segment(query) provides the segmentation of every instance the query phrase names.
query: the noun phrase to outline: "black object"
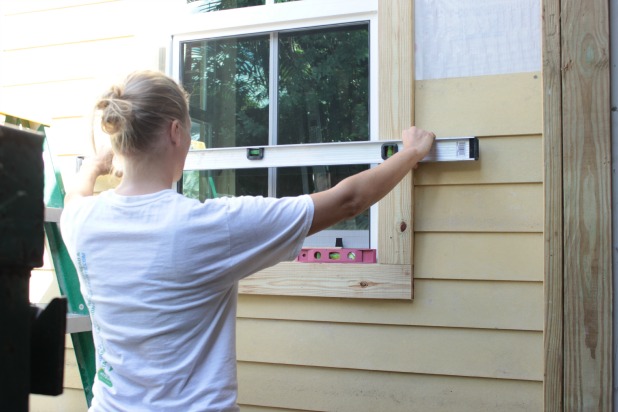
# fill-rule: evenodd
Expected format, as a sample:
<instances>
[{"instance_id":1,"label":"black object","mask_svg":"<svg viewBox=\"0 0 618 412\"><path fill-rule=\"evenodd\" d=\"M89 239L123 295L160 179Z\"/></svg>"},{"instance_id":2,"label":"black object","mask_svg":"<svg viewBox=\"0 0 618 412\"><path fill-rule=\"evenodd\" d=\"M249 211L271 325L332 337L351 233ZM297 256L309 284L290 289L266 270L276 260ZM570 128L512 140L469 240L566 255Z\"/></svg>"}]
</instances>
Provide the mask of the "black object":
<instances>
[{"instance_id":1,"label":"black object","mask_svg":"<svg viewBox=\"0 0 618 412\"><path fill-rule=\"evenodd\" d=\"M384 161L393 155L398 152L398 144L396 143L386 143L381 146L381 156Z\"/></svg>"},{"instance_id":2,"label":"black object","mask_svg":"<svg viewBox=\"0 0 618 412\"><path fill-rule=\"evenodd\" d=\"M258 148L247 148L247 159L252 160L262 160L264 156L264 149L265 148L262 147Z\"/></svg>"},{"instance_id":3,"label":"black object","mask_svg":"<svg viewBox=\"0 0 618 412\"><path fill-rule=\"evenodd\" d=\"M0 328L0 411L27 412L30 392L55 395L62 392L66 319L66 301L58 299L41 312L29 304L29 287L30 273L33 268L42 266L44 250L44 194L43 135L14 127L0 125Z\"/></svg>"}]
</instances>

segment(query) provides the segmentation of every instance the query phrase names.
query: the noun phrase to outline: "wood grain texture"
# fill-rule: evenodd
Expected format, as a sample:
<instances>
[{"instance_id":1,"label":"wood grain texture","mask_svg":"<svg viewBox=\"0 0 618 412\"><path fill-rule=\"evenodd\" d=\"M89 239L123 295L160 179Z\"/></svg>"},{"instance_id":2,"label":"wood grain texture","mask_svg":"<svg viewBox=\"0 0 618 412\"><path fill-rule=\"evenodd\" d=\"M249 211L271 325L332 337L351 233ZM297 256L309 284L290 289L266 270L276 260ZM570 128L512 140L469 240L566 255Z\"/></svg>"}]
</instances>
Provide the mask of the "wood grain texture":
<instances>
[{"instance_id":1,"label":"wood grain texture","mask_svg":"<svg viewBox=\"0 0 618 412\"><path fill-rule=\"evenodd\" d=\"M542 382L486 379L347 370L240 362L238 370L239 390L239 402L269 406L275 408L287 408L317 411L366 412L465 412L496 411L505 412L542 411Z\"/></svg>"},{"instance_id":2,"label":"wood grain texture","mask_svg":"<svg viewBox=\"0 0 618 412\"><path fill-rule=\"evenodd\" d=\"M379 36L378 40L379 54L379 134L381 138L386 139L399 138L402 130L412 125L414 121L414 59L413 2L405 0L383 0L378 2Z\"/></svg>"},{"instance_id":3,"label":"wood grain texture","mask_svg":"<svg viewBox=\"0 0 618 412\"><path fill-rule=\"evenodd\" d=\"M612 280L611 135L610 130L609 23L608 2L601 0L585 1L563 0L561 4L562 70L562 93L564 216L564 410L610 410L612 406Z\"/></svg>"},{"instance_id":4,"label":"wood grain texture","mask_svg":"<svg viewBox=\"0 0 618 412\"><path fill-rule=\"evenodd\" d=\"M378 88L379 136L383 139L401 139L401 131L413 125L414 81L414 63L413 2L406 0L383 0L378 3L378 45L379 49ZM378 251L381 263L410 265L413 260L412 253L413 223L412 208L412 179L410 174L392 191L378 203Z\"/></svg>"},{"instance_id":5,"label":"wood grain texture","mask_svg":"<svg viewBox=\"0 0 618 412\"><path fill-rule=\"evenodd\" d=\"M243 279L240 283L239 292L243 294L302 296L358 298L373 299L410 299L411 293L411 274L409 265L371 264L331 264L284 262Z\"/></svg>"},{"instance_id":6,"label":"wood grain texture","mask_svg":"<svg viewBox=\"0 0 618 412\"><path fill-rule=\"evenodd\" d=\"M533 331L476 330L470 329L435 328L382 325L343 324L240 318L237 323L237 352L239 361L299 365L362 370L480 377L502 379L543 381L543 358L542 333Z\"/></svg>"},{"instance_id":7,"label":"wood grain texture","mask_svg":"<svg viewBox=\"0 0 618 412\"><path fill-rule=\"evenodd\" d=\"M542 87L540 72L499 75L417 81L415 85L415 119L418 126L432 130L439 136L493 136L527 134L540 134L542 130Z\"/></svg>"},{"instance_id":8,"label":"wood grain texture","mask_svg":"<svg viewBox=\"0 0 618 412\"><path fill-rule=\"evenodd\" d=\"M563 249L562 162L562 106L561 53L560 0L542 0L543 90L544 178L544 198L545 202L544 219L544 292L545 296L544 305L544 411L561 412L563 403Z\"/></svg>"},{"instance_id":9,"label":"wood grain texture","mask_svg":"<svg viewBox=\"0 0 618 412\"><path fill-rule=\"evenodd\" d=\"M511 183L541 183L543 179L543 140L541 135L524 135L522 136L487 137L479 138L479 145L481 149L481 155L478 161L472 162L442 162L422 163L414 173L414 186L428 185Z\"/></svg>"},{"instance_id":10,"label":"wood grain texture","mask_svg":"<svg viewBox=\"0 0 618 412\"><path fill-rule=\"evenodd\" d=\"M543 186L539 184L507 184L503 185L483 185L423 186L415 187L415 203L414 207L415 221L415 231L420 232L432 231L455 232L536 232L541 233L543 229Z\"/></svg>"},{"instance_id":11,"label":"wood grain texture","mask_svg":"<svg viewBox=\"0 0 618 412\"><path fill-rule=\"evenodd\" d=\"M360 300L289 297L282 296L270 297L251 295L240 295L238 307L238 317L244 318L315 321L322 322L373 324L481 329L514 330L543 331L542 309L543 305L543 289L542 282L502 282L417 279L415 281L415 301Z\"/></svg>"}]
</instances>

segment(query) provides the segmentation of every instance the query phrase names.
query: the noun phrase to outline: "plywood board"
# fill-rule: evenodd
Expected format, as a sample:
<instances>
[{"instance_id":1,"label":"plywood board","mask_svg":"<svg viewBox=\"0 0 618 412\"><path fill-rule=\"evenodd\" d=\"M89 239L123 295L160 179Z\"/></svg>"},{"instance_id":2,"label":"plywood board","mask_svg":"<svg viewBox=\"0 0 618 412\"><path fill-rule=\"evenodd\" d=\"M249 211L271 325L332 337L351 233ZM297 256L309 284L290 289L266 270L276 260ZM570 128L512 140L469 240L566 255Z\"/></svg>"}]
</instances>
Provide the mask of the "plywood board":
<instances>
[{"instance_id":1,"label":"plywood board","mask_svg":"<svg viewBox=\"0 0 618 412\"><path fill-rule=\"evenodd\" d=\"M542 130L542 85L540 72L515 74L415 81L415 117L416 125L434 131L439 136L491 136L529 134L540 134Z\"/></svg>"},{"instance_id":2,"label":"plywood board","mask_svg":"<svg viewBox=\"0 0 618 412\"><path fill-rule=\"evenodd\" d=\"M415 298L413 302L373 300L358 300L288 297L281 296L269 297L250 295L240 295L238 307L238 318L249 318L315 321L325 322L449 327L485 329L524 330L542 331L543 286L541 282L511 282L459 281L415 279Z\"/></svg>"},{"instance_id":3,"label":"plywood board","mask_svg":"<svg viewBox=\"0 0 618 412\"><path fill-rule=\"evenodd\" d=\"M239 290L240 294L264 294L298 296L344 297L352 298L385 299L411 299L411 274L409 265L359 264L331 264L284 262L243 279L240 283Z\"/></svg>"},{"instance_id":4,"label":"plywood board","mask_svg":"<svg viewBox=\"0 0 618 412\"><path fill-rule=\"evenodd\" d=\"M505 184L503 185L488 185L420 186L415 188L415 203L414 208L415 232L438 231L453 232L543 232L543 186L539 184Z\"/></svg>"},{"instance_id":5,"label":"plywood board","mask_svg":"<svg viewBox=\"0 0 618 412\"><path fill-rule=\"evenodd\" d=\"M415 270L417 278L456 279L470 279L512 281L543 281L543 267L544 262L542 233L452 233L448 232L438 233L423 232L415 234Z\"/></svg>"},{"instance_id":6,"label":"plywood board","mask_svg":"<svg viewBox=\"0 0 618 412\"><path fill-rule=\"evenodd\" d=\"M501 380L393 373L277 365L240 362L238 371L239 389L239 402L273 407L320 411L363 412L454 412L498 411L503 412L542 411L542 382Z\"/></svg>"},{"instance_id":7,"label":"plywood board","mask_svg":"<svg viewBox=\"0 0 618 412\"><path fill-rule=\"evenodd\" d=\"M476 184L501 183L539 183L543 181L543 143L541 135L524 135L522 136L486 137L479 138L480 154L479 160L474 162L446 162L422 163L414 173L414 185Z\"/></svg>"},{"instance_id":8,"label":"plywood board","mask_svg":"<svg viewBox=\"0 0 618 412\"><path fill-rule=\"evenodd\" d=\"M542 380L543 349L541 332L519 331L495 331L491 330L347 324L274 320L237 319L237 346L238 360L256 362L382 371L523 380Z\"/></svg>"}]
</instances>

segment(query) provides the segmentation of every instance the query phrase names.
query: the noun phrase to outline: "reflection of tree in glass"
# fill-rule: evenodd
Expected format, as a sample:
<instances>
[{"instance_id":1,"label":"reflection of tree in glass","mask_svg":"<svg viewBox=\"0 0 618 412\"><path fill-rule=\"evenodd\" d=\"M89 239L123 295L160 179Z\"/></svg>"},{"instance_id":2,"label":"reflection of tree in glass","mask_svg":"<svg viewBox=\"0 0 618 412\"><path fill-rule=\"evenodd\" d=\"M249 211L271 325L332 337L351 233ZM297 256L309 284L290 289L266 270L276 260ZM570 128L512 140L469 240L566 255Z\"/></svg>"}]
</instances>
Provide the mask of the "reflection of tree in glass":
<instances>
[{"instance_id":1,"label":"reflection of tree in glass","mask_svg":"<svg viewBox=\"0 0 618 412\"><path fill-rule=\"evenodd\" d=\"M368 25L356 25L279 33L278 144L369 140L369 70ZM203 40L184 44L183 84L192 96L190 101L192 120L200 125L196 135L210 147L268 145L269 99L269 34L243 37ZM309 193L320 190L318 182L328 180L332 186L342 179L367 167L358 165L324 168L300 168L278 169L277 196L294 195L304 192ZM229 187L235 195L268 193L268 181L263 170L215 174L218 188ZM368 216L361 216L357 220L366 220Z\"/></svg>"},{"instance_id":2,"label":"reflection of tree in glass","mask_svg":"<svg viewBox=\"0 0 618 412\"><path fill-rule=\"evenodd\" d=\"M369 140L369 40L367 24L351 26L284 33L279 34L278 144L287 144ZM339 166L304 168L291 168L277 175L277 196L290 196L324 190L319 183L328 182L331 188L346 177L366 169L366 165ZM339 224L331 229L368 229L368 211L356 218Z\"/></svg>"},{"instance_id":3,"label":"reflection of tree in glass","mask_svg":"<svg viewBox=\"0 0 618 412\"><path fill-rule=\"evenodd\" d=\"M279 144L369 140L369 45L367 25L361 25L279 34L279 114L278 118Z\"/></svg>"},{"instance_id":4,"label":"reflection of tree in glass","mask_svg":"<svg viewBox=\"0 0 618 412\"><path fill-rule=\"evenodd\" d=\"M187 4L198 2L203 3L198 6L198 10L201 12L209 12L237 8L254 6L261 5L265 5L265 0L200 0L187 0Z\"/></svg>"},{"instance_id":5,"label":"reflection of tree in glass","mask_svg":"<svg viewBox=\"0 0 618 412\"><path fill-rule=\"evenodd\" d=\"M263 145L268 144L268 108L269 104L268 83L268 72L269 50L268 36L254 36L252 37L210 40L191 43L185 46L185 58L184 85L191 95L192 118L209 125L210 135L202 136L208 147Z\"/></svg>"}]
</instances>

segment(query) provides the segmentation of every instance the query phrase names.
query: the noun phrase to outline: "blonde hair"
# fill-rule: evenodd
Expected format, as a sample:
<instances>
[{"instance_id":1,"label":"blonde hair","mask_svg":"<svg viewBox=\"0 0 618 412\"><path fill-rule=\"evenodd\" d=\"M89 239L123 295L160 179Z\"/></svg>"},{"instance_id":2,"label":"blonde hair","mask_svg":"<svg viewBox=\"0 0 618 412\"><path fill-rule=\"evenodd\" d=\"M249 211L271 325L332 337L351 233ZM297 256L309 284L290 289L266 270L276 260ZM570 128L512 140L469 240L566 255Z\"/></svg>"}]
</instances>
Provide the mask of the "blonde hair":
<instances>
[{"instance_id":1,"label":"blonde hair","mask_svg":"<svg viewBox=\"0 0 618 412\"><path fill-rule=\"evenodd\" d=\"M188 95L178 83L161 72L151 71L137 71L129 75L122 84L112 86L95 104L95 111L100 111L101 129L106 133L110 135L112 147L115 153L124 156L150 152L156 143L158 135L174 120L178 120L183 125L189 127L186 123L188 118Z\"/></svg>"}]
</instances>

